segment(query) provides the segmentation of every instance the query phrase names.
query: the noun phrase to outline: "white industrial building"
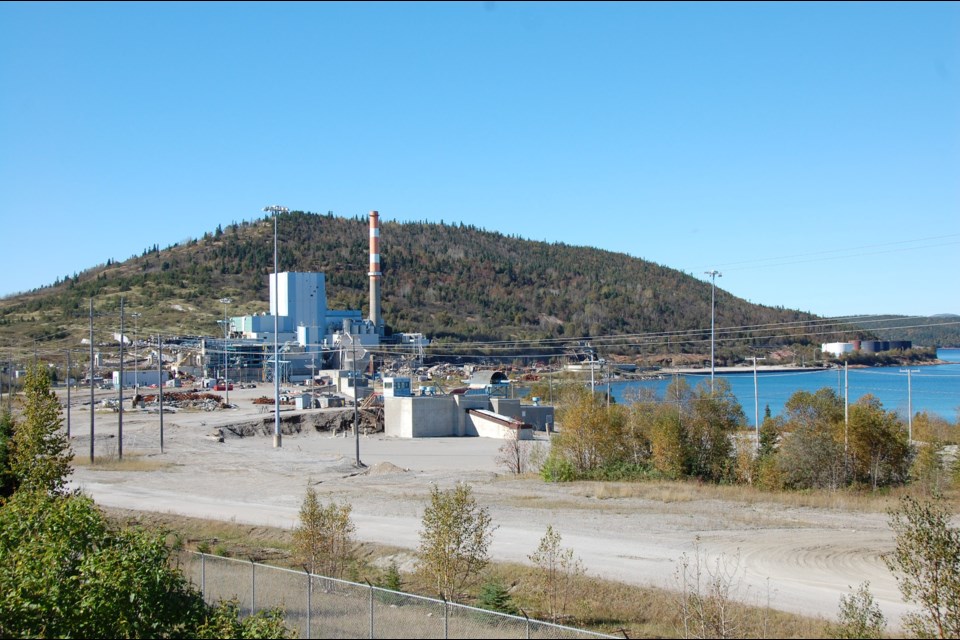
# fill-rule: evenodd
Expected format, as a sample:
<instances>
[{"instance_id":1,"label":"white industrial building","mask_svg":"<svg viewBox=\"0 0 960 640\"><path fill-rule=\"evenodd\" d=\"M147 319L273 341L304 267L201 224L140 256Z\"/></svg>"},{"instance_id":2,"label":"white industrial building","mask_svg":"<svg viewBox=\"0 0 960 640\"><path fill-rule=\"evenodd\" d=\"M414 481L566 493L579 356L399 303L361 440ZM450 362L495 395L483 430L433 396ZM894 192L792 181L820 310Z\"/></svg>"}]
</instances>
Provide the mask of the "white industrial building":
<instances>
[{"instance_id":1,"label":"white industrial building","mask_svg":"<svg viewBox=\"0 0 960 640\"><path fill-rule=\"evenodd\" d=\"M403 345L420 352L430 342L421 334L384 335L385 326L380 309L380 295L379 212L371 211L369 220L370 240L370 314L365 319L360 310L328 310L324 274L316 272L283 272L270 277L270 312L258 315L233 317L229 321L230 338L220 347L228 352L263 347L267 360L262 364L268 373L274 369L273 353L265 348L274 343L274 332L278 346L281 379L292 382L307 380L319 370L364 371L370 367L370 352L385 342Z\"/></svg>"},{"instance_id":2,"label":"white industrial building","mask_svg":"<svg viewBox=\"0 0 960 640\"><path fill-rule=\"evenodd\" d=\"M384 378L384 432L386 436L404 438L443 437L484 437L506 439L515 437L522 440L532 440L534 430L538 428L548 430L553 429L553 407L522 405L520 400L491 396L481 390L449 395L412 395L408 378Z\"/></svg>"}]
</instances>

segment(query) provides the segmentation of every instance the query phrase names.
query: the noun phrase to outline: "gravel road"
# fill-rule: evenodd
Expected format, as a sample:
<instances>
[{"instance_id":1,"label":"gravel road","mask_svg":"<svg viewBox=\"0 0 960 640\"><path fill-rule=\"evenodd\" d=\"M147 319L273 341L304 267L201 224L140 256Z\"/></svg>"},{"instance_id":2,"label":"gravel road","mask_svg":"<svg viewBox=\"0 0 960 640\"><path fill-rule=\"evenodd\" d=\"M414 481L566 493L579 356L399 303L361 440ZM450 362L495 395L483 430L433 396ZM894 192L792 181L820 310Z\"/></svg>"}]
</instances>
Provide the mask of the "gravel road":
<instances>
[{"instance_id":1,"label":"gravel road","mask_svg":"<svg viewBox=\"0 0 960 640\"><path fill-rule=\"evenodd\" d=\"M281 448L274 448L271 435L236 437L227 430L223 443L208 436L220 427L263 419L269 435L274 418L250 401L273 391L265 388L230 392L236 408L210 412L182 410L164 414L164 454L159 453L159 414L146 410L124 410L124 454L142 461L143 470L119 471L78 464L71 481L101 505L291 528L295 526L306 486L310 482L322 497L347 501L352 504L358 539L416 549L421 517L432 482L444 488L458 481L470 482L478 500L489 509L497 528L491 553L498 560L525 562L550 523L562 536L562 545L573 549L590 574L629 583L674 588L679 559L700 557L712 567L717 561L737 573L738 598L778 609L835 619L840 598L865 580L893 628L908 609L880 556L893 548L893 537L884 514L788 507L773 503L750 504L689 496L672 499L641 498L593 483L548 484L536 479L505 476L495 461L502 441L480 438L393 439L382 436L360 436L359 447L363 470L355 467L356 439L308 430L283 436ZM74 393L72 441L79 463L89 456L89 410ZM96 455L116 453L118 414L96 412ZM284 417L304 412L282 411Z\"/></svg>"}]
</instances>

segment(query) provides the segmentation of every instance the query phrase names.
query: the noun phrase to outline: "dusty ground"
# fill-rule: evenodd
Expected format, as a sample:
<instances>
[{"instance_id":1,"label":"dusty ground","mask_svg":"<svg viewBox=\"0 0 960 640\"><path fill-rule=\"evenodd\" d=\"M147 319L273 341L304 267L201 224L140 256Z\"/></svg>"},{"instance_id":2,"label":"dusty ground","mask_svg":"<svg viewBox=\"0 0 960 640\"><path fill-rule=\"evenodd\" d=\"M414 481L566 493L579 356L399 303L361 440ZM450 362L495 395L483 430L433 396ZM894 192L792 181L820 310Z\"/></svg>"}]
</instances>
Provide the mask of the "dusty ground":
<instances>
[{"instance_id":1,"label":"dusty ground","mask_svg":"<svg viewBox=\"0 0 960 640\"><path fill-rule=\"evenodd\" d=\"M594 484L553 484L504 476L495 459L502 441L479 438L395 439L362 435L358 447L365 471L355 468L356 442L352 435L336 437L310 430L283 436L281 448L274 448L271 434L238 438L227 431L223 443L207 437L218 426L262 420L267 434L273 433L273 418L250 400L272 393L272 386L229 393L237 408L210 412L185 410L164 414L164 454L159 453L159 415L155 412L125 409L123 450L127 459L136 457L142 470L118 471L77 464L72 481L101 505L293 528L308 482L322 495L350 502L359 539L415 549L431 482L446 488L459 480L470 482L479 501L490 508L496 528L492 553L496 559L525 562L550 523L562 536L562 544L575 550L590 574L629 583L674 588L678 561L684 553L692 560L698 536L701 556L713 563L720 559L731 569L739 558L740 599L779 609L835 619L840 598L865 580L894 628L907 609L880 555L892 549L893 537L884 514L738 503L707 499L659 500L630 497L601 498ZM90 395L74 392L71 412L72 440L78 463L89 458L89 409L79 405ZM117 414L96 412L96 455L116 455ZM302 412L282 411L285 418Z\"/></svg>"}]
</instances>

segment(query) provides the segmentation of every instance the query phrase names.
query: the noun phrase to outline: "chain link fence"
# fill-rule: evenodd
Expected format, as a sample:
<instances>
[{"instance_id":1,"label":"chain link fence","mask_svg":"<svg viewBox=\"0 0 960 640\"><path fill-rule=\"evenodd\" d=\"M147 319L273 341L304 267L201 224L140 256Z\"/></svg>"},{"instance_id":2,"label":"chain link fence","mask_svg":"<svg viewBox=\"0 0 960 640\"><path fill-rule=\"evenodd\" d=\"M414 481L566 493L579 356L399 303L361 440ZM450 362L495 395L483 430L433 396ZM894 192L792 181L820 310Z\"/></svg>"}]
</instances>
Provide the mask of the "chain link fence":
<instances>
[{"instance_id":1,"label":"chain link fence","mask_svg":"<svg viewBox=\"0 0 960 640\"><path fill-rule=\"evenodd\" d=\"M493 638L619 638L612 636L390 590L367 584L360 584L232 558L184 551L180 556L180 565L185 575L203 594L206 601L212 603L233 598L239 600L241 617L278 606L284 608L287 627L298 631L300 638L459 638L470 639Z\"/></svg>"}]
</instances>

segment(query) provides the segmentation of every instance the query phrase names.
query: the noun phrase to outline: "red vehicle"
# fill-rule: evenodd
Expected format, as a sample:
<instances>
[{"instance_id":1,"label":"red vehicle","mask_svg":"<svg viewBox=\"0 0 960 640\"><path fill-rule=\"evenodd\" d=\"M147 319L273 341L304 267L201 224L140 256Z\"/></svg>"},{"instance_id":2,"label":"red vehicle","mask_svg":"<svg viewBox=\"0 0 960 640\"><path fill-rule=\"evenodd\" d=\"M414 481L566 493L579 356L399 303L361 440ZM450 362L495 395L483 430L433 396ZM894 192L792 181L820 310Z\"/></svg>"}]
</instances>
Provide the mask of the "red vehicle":
<instances>
[{"instance_id":1,"label":"red vehicle","mask_svg":"<svg viewBox=\"0 0 960 640\"><path fill-rule=\"evenodd\" d=\"M227 384L222 383L224 382L218 382L214 388L215 391L226 391L233 390L233 383Z\"/></svg>"}]
</instances>

